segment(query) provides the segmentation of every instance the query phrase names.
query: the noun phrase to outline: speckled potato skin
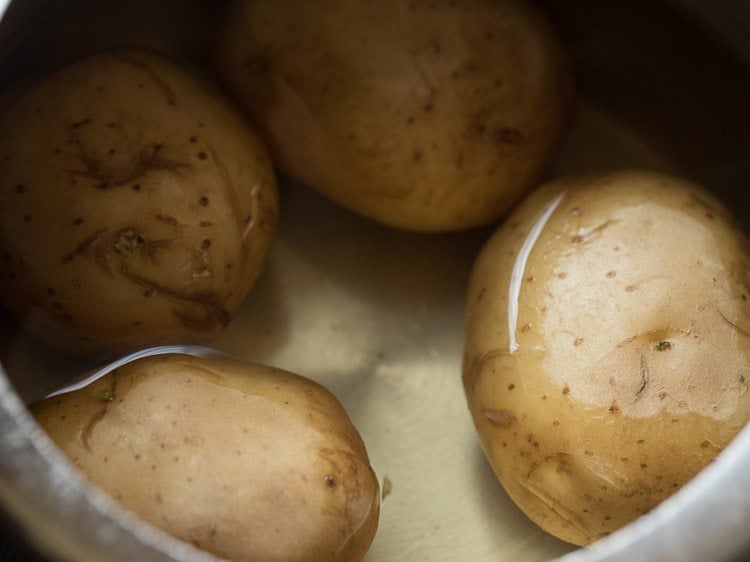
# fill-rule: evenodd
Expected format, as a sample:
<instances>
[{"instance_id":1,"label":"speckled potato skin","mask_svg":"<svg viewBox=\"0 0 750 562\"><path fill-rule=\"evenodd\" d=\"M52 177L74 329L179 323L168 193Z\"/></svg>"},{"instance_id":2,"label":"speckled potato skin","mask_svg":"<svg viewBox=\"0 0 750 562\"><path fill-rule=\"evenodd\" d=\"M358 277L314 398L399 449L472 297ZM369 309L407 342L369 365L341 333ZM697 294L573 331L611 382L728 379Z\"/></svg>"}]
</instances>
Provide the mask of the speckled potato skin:
<instances>
[{"instance_id":1,"label":"speckled potato skin","mask_svg":"<svg viewBox=\"0 0 750 562\"><path fill-rule=\"evenodd\" d=\"M81 390L33 404L31 411L56 443L91 481L142 518L185 541L229 560L281 562L354 561L362 559L374 536L379 515L379 487L362 440L341 405L327 390L307 379L269 367L248 364L228 359L168 355L136 360Z\"/></svg>"},{"instance_id":2,"label":"speckled potato skin","mask_svg":"<svg viewBox=\"0 0 750 562\"><path fill-rule=\"evenodd\" d=\"M415 231L448 231L468 228L494 221L539 181L566 128L573 99L571 77L562 48L544 16L524 0L434 2L425 0L343 1L239 0L232 3L221 38L219 65L226 83L264 132L279 167L344 206L387 225Z\"/></svg>"},{"instance_id":3,"label":"speckled potato skin","mask_svg":"<svg viewBox=\"0 0 750 562\"><path fill-rule=\"evenodd\" d=\"M517 505L534 521L558 538L580 545L591 543L645 513L686 483L718 454L750 419L750 397L746 391L750 372L750 320L747 245L725 208L708 193L678 179L652 173L633 171L553 181L530 196L485 245L475 265L470 282L463 380L470 409L484 450L498 478ZM511 278L526 240L551 201L559 201L515 278L520 282L517 323L511 330L509 302L515 301ZM513 333L518 347L511 353Z\"/></svg>"},{"instance_id":4,"label":"speckled potato skin","mask_svg":"<svg viewBox=\"0 0 750 562\"><path fill-rule=\"evenodd\" d=\"M0 291L2 302L31 332L55 347L79 354L115 353L141 346L171 342L209 341L221 331L247 294L262 269L277 219L276 183L265 148L234 107L207 84L153 53L133 50L94 55L78 61L18 92L0 107Z\"/></svg>"}]
</instances>

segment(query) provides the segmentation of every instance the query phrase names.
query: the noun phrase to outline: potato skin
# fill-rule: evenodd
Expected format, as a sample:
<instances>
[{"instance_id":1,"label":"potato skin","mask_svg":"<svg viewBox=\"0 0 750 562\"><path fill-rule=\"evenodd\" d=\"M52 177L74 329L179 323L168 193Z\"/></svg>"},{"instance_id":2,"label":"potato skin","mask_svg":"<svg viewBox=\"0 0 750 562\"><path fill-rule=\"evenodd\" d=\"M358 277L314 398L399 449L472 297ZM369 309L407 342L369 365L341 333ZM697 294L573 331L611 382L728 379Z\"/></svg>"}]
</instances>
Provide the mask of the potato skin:
<instances>
[{"instance_id":1,"label":"potato skin","mask_svg":"<svg viewBox=\"0 0 750 562\"><path fill-rule=\"evenodd\" d=\"M750 360L749 260L744 236L736 229L726 209L711 196L690 183L659 174L633 171L555 181L531 195L485 245L473 269L469 291L463 379L469 406L485 452L495 472L512 499L536 523L559 538L580 545L588 544L633 520L673 493L713 459L750 420L750 400L747 390ZM558 202L528 255L524 243L552 201ZM511 322L515 293L511 287L518 287L517 323Z\"/></svg>"},{"instance_id":2,"label":"potato skin","mask_svg":"<svg viewBox=\"0 0 750 562\"><path fill-rule=\"evenodd\" d=\"M265 133L278 166L348 208L390 226L417 231L445 231L469 228L496 220L529 189L539 181L566 128L572 103L572 80L562 48L545 18L529 3L520 0L435 2L423 0L348 1L239 0L233 3L226 20L218 63L227 85Z\"/></svg>"},{"instance_id":3,"label":"potato skin","mask_svg":"<svg viewBox=\"0 0 750 562\"><path fill-rule=\"evenodd\" d=\"M327 390L309 380L277 369L217 357L201 358L178 354L140 359L114 371L84 389L39 402L30 409L51 438L94 483L144 519L183 540L227 559L241 561L360 561L370 544L378 524L379 488L362 440L340 404Z\"/></svg>"},{"instance_id":4,"label":"potato skin","mask_svg":"<svg viewBox=\"0 0 750 562\"><path fill-rule=\"evenodd\" d=\"M219 333L247 294L262 269L277 219L276 183L265 148L234 107L207 84L162 57L146 51L129 50L98 54L75 62L18 93L0 108L0 288L3 303L31 332L55 347L79 354L106 354L158 343L208 341Z\"/></svg>"}]
</instances>

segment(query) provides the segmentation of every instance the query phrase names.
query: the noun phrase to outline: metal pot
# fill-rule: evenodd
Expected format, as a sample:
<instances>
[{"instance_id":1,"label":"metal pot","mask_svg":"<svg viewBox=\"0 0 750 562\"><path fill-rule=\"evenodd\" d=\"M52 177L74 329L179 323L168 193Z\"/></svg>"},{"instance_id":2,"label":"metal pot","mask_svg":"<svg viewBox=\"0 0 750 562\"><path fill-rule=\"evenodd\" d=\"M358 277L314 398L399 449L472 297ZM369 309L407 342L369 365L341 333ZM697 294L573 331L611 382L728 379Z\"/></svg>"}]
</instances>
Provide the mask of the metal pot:
<instances>
[{"instance_id":1,"label":"metal pot","mask_svg":"<svg viewBox=\"0 0 750 562\"><path fill-rule=\"evenodd\" d=\"M345 404L366 440L375 468L393 482L393 492L384 500L380 529L367 560L540 560L562 556L566 562L633 560L725 561L750 557L750 471L750 428L746 428L716 461L677 494L634 523L589 548L578 551L544 534L515 509L484 462L465 406L458 369L462 347L464 282L474 255L489 231L431 237L389 231L349 215L301 186L283 192L285 220L267 272L226 335L216 343L221 350L302 373L330 387ZM541 0L568 44L576 67L581 99L576 123L554 167L553 174L641 165L675 172L712 187L743 217L750 217L744 186L750 173L750 7L742 0L683 0L611 2ZM29 415L24 405L88 365L42 347L3 319L0 330L0 509L5 525L49 559L84 561L206 561L215 559L139 521L85 481L50 442ZM18 0L0 3L0 84L5 85L21 74L49 68L72 56L114 45L142 43L189 58L209 70L211 39L222 3L209 0L177 0L117 2ZM376 280L358 253L365 246L379 269Z\"/></svg>"}]
</instances>

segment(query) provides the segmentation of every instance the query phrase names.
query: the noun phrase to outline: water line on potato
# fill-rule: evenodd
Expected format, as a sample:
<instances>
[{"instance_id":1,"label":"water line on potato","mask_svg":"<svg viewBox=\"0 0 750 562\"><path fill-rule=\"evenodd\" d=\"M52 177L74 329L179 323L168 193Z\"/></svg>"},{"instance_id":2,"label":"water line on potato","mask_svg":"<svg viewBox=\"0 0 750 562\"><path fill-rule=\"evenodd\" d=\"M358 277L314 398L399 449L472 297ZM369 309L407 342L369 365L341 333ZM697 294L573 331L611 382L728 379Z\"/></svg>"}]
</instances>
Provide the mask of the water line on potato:
<instances>
[{"instance_id":1,"label":"water line on potato","mask_svg":"<svg viewBox=\"0 0 750 562\"><path fill-rule=\"evenodd\" d=\"M143 349L129 354L110 363L94 372L90 375L81 380L77 381L52 392L44 397L47 399L79 390L83 389L102 377L127 364L141 358L174 353L185 354L200 357L204 357L218 355L223 355L219 352L207 347L192 345L171 345L167 346L160 346Z\"/></svg>"},{"instance_id":2,"label":"water line on potato","mask_svg":"<svg viewBox=\"0 0 750 562\"><path fill-rule=\"evenodd\" d=\"M553 200L549 202L535 222L528 236L522 245L516 258L509 282L507 319L508 317L509 351L512 355L519 347L516 337L516 331L518 320L519 297L526 264L530 254L547 222L566 195L566 190L556 196Z\"/></svg>"}]
</instances>

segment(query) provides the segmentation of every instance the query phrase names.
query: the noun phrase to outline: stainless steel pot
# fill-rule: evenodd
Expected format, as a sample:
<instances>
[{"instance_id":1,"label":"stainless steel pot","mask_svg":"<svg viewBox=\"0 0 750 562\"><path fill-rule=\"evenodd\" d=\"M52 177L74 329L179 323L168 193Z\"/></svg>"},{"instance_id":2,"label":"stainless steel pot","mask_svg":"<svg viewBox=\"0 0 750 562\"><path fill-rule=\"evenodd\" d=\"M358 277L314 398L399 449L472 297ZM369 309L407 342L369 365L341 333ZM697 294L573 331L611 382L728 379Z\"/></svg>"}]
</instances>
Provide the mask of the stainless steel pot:
<instances>
[{"instance_id":1,"label":"stainless steel pot","mask_svg":"<svg viewBox=\"0 0 750 562\"><path fill-rule=\"evenodd\" d=\"M638 521L585 550L576 550L544 534L520 514L500 488L478 449L460 385L464 283L474 255L489 231L429 237L389 231L350 215L299 185L283 188L284 217L268 270L217 347L229 353L300 372L325 384L343 401L366 440L376 471L393 482L393 492L384 500L380 529L367 560L542 560L561 556L568 562L603 560L706 561L742 560L750 556L750 470L750 429L746 429L718 459L678 494ZM713 187L743 217L750 217L745 187L750 171L750 6L745 0L687 0L598 2L594 0L541 1L559 26L576 64L581 100L575 126L553 169L553 174L639 165L675 172ZM88 365L42 347L2 318L0 330L0 508L6 522L50 559L85 561L212 560L208 556L140 522L88 485L47 439L27 413L25 404ZM71 55L130 42L145 43L188 58L209 70L210 41L222 3L209 0L177 0L117 2L18 0L0 3L0 84L6 85L19 75L53 66Z\"/></svg>"}]
</instances>

